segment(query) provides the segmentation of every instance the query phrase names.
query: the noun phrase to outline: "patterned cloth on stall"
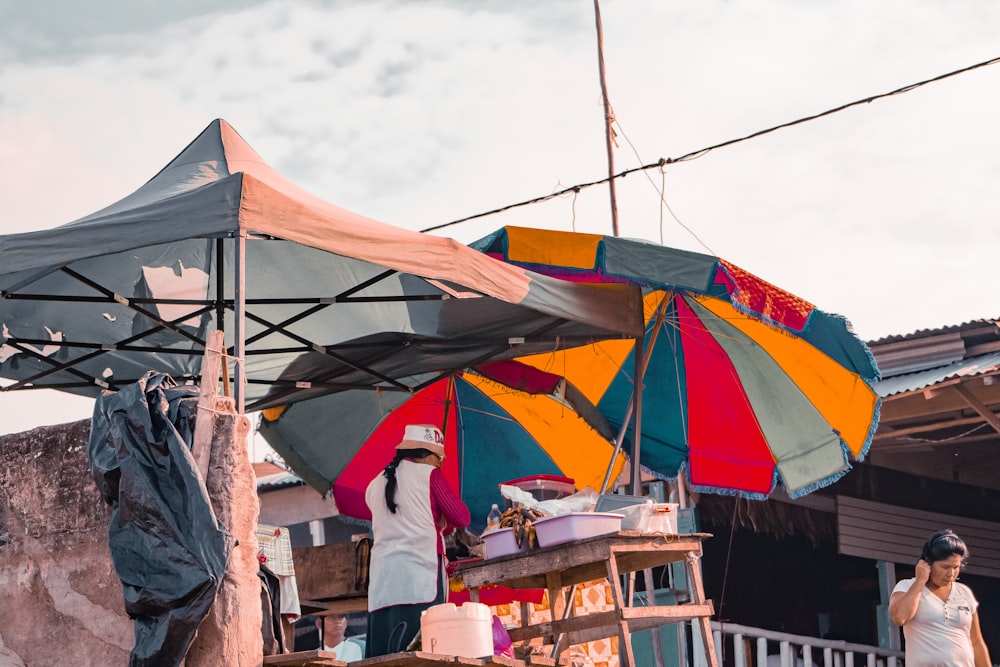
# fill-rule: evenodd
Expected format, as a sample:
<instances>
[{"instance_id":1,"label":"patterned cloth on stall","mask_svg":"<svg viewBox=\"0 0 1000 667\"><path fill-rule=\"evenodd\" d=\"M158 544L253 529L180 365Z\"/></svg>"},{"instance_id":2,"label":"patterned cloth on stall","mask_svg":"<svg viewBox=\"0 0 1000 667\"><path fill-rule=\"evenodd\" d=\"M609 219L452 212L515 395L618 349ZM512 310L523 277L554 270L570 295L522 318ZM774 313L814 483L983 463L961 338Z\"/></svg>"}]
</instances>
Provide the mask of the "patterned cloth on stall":
<instances>
[{"instance_id":1,"label":"patterned cloth on stall","mask_svg":"<svg viewBox=\"0 0 1000 667\"><path fill-rule=\"evenodd\" d=\"M280 586L280 614L290 616L293 620L301 615L301 608L296 584L290 537L287 528L262 524L257 524L258 559L270 569L278 578Z\"/></svg>"},{"instance_id":2,"label":"patterned cloth on stall","mask_svg":"<svg viewBox=\"0 0 1000 667\"><path fill-rule=\"evenodd\" d=\"M576 587L573 600L574 615L581 616L614 610L612 594L608 580L601 579L584 583ZM619 667L618 636L597 640L572 647L571 655L581 654L590 660L595 667ZM521 622L521 604L503 604L492 607L493 613L497 615L505 626L509 628L519 626ZM543 593L541 603L527 603L530 623L548 622L551 618L547 593ZM551 645L545 645L543 654L549 656L551 649Z\"/></svg>"}]
</instances>

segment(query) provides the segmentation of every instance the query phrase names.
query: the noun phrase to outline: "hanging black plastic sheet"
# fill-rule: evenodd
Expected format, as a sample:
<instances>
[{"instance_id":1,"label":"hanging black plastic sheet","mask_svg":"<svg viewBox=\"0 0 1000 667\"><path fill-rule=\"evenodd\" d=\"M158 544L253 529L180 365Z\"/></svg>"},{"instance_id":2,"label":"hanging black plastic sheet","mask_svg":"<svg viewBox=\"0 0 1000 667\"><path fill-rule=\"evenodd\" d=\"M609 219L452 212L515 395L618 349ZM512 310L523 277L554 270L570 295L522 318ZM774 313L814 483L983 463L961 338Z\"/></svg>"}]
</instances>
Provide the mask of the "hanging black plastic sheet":
<instances>
[{"instance_id":1,"label":"hanging black plastic sheet","mask_svg":"<svg viewBox=\"0 0 1000 667\"><path fill-rule=\"evenodd\" d=\"M191 453L198 391L194 386L178 386L167 374L148 372L137 382L117 392L104 394L96 402L88 451L91 473L105 500L112 506L109 541L112 560L123 585L126 611L135 623L135 646L130 655L129 667L176 666L182 663L198 627L210 609L221 584L234 541L217 519Z\"/></svg>"}]
</instances>

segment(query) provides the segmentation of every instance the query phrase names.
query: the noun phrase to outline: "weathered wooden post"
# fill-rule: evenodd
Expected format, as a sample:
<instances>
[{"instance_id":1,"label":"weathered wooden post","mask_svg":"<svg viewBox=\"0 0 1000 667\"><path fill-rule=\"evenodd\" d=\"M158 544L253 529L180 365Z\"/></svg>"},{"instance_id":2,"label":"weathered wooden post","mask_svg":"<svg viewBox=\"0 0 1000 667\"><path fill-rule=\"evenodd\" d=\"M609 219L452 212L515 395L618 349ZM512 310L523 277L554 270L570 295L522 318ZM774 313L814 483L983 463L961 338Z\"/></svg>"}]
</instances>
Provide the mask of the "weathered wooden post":
<instances>
[{"instance_id":1,"label":"weathered wooden post","mask_svg":"<svg viewBox=\"0 0 1000 667\"><path fill-rule=\"evenodd\" d=\"M215 331L210 335L206 349L192 452L204 479L216 516L237 541L227 565L224 581L209 613L199 627L197 635L187 655L185 667L255 667L263 664L262 616L258 570L256 528L258 513L255 476L249 460L247 441L251 426L248 417L237 412L232 398L219 396L217 390L220 365L224 354L222 331Z\"/></svg>"}]
</instances>

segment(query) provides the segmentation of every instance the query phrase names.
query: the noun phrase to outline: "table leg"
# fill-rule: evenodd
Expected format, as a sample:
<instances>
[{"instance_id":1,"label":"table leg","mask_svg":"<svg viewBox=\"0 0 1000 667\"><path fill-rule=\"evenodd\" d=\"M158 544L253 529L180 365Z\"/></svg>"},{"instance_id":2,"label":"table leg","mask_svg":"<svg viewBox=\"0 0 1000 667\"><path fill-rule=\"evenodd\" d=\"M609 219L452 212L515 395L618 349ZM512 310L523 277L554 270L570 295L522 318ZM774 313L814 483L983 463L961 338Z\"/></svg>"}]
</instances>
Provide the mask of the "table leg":
<instances>
[{"instance_id":1,"label":"table leg","mask_svg":"<svg viewBox=\"0 0 1000 667\"><path fill-rule=\"evenodd\" d=\"M624 602L621 586L621 582L615 557L613 553L606 561L607 572L615 610L619 615L618 626L619 650L619 660L622 667L636 667L631 642L630 632L627 621L621 617L622 610L627 606Z\"/></svg>"},{"instance_id":2,"label":"table leg","mask_svg":"<svg viewBox=\"0 0 1000 667\"><path fill-rule=\"evenodd\" d=\"M686 555L685 564L688 577L688 583L692 604L705 604L700 563L700 553L691 552ZM709 667L718 667L718 664L709 616L703 616L695 620L699 627Z\"/></svg>"},{"instance_id":3,"label":"table leg","mask_svg":"<svg viewBox=\"0 0 1000 667\"><path fill-rule=\"evenodd\" d=\"M479 602L480 598L479 593L479 587L473 587L469 589L470 598L470 602Z\"/></svg>"},{"instance_id":4,"label":"table leg","mask_svg":"<svg viewBox=\"0 0 1000 667\"><path fill-rule=\"evenodd\" d=\"M554 623L562 619L566 608L566 601L562 593L562 587L561 576L559 572L551 572L546 574L546 583L547 593L550 610L550 620ZM561 643L561 636L557 634L553 636L554 650L558 650ZM558 657L553 654L553 658Z\"/></svg>"}]
</instances>

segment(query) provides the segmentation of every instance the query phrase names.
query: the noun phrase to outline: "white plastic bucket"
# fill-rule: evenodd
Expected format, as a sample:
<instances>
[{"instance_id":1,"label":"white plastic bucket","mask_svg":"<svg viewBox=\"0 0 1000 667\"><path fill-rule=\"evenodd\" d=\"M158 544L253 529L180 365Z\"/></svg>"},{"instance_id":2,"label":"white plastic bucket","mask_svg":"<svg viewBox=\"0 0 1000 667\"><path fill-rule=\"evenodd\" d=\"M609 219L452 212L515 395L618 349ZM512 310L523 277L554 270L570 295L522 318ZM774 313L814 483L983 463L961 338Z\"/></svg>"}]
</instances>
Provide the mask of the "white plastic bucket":
<instances>
[{"instance_id":1,"label":"white plastic bucket","mask_svg":"<svg viewBox=\"0 0 1000 667\"><path fill-rule=\"evenodd\" d=\"M450 602L433 606L421 613L421 634L423 651L437 654L475 658L493 656L493 641L492 612L486 604L467 602L459 607Z\"/></svg>"}]
</instances>

